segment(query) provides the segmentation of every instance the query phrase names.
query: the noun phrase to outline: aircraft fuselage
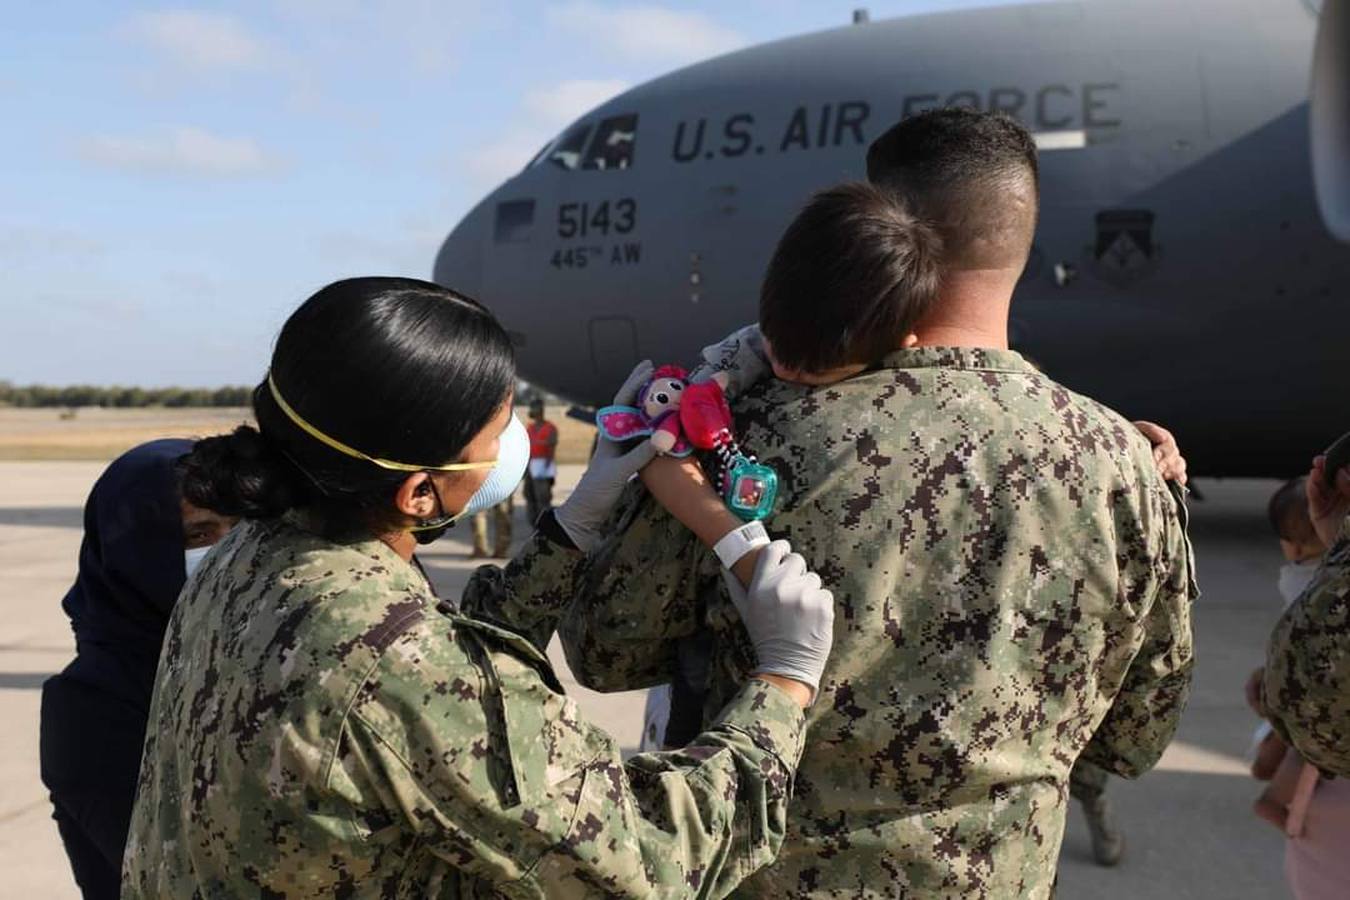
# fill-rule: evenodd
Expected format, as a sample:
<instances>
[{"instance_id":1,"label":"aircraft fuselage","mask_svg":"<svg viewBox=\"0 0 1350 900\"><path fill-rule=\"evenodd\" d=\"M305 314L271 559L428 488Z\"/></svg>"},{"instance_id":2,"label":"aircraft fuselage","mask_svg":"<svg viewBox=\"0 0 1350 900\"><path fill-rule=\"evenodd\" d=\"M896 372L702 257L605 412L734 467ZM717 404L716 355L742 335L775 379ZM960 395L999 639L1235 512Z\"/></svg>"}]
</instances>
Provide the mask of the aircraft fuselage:
<instances>
[{"instance_id":1,"label":"aircraft fuselage","mask_svg":"<svg viewBox=\"0 0 1350 900\"><path fill-rule=\"evenodd\" d=\"M449 238L437 262L436 280L479 296L496 311L517 342L522 376L580 403L601 404L637 359L689 361L703 344L757 317L758 284L781 231L814 189L863 176L866 144L900 118L941 104L1005 110L1029 125L1042 143L1042 216L1036 246L1014 303L1010 340L1058 380L1135 418L1158 419L1177 432L1197 472L1230 475L1292 474L1350 422L1341 382L1350 325L1350 247L1333 239L1319 213L1309 158L1309 75L1317 22L1302 3L1208 2L1037 4L876 22L769 44L702 63L631 90L587 115L475 209Z\"/></svg>"}]
</instances>

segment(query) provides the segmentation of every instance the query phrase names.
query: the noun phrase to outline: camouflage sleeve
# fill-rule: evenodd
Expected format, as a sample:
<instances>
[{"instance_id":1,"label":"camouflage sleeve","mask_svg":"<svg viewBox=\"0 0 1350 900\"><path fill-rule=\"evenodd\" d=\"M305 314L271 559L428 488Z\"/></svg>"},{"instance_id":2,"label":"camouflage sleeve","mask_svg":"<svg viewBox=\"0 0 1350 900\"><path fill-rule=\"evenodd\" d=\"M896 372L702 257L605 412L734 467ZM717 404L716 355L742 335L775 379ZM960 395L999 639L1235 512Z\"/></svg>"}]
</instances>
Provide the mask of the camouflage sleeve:
<instances>
[{"instance_id":1,"label":"camouflage sleeve","mask_svg":"<svg viewBox=\"0 0 1350 900\"><path fill-rule=\"evenodd\" d=\"M792 780L801 747L803 713L787 695L760 680L747 684L713 727L680 752L638 755L625 764L611 738L581 720L574 702L560 693L538 660L493 636L459 626L396 641L355 702L329 786L350 799L357 836L369 841L414 840L444 862L453 895L527 897L721 897L775 856L783 840ZM433 895L447 885L407 883L398 892Z\"/></svg>"},{"instance_id":2,"label":"camouflage sleeve","mask_svg":"<svg viewBox=\"0 0 1350 900\"><path fill-rule=\"evenodd\" d=\"M1341 777L1350 777L1350 520L1346 521L1317 578L1278 623L1269 642L1263 688L1265 712L1277 731L1309 761L1325 771Z\"/></svg>"},{"instance_id":3,"label":"camouflage sleeve","mask_svg":"<svg viewBox=\"0 0 1350 900\"><path fill-rule=\"evenodd\" d=\"M670 681L675 668L677 639L693 634L699 626L698 597L702 586L718 577L716 560L703 548L698 539L635 483L621 504L612 538L593 554L577 598L558 629L570 670L581 684L598 691L632 690Z\"/></svg>"},{"instance_id":4,"label":"camouflage sleeve","mask_svg":"<svg viewBox=\"0 0 1350 900\"><path fill-rule=\"evenodd\" d=\"M550 541L542 532L536 531L521 551L505 566L481 566L474 572L462 595L461 608L471 617L496 624L523 636L541 650L547 647L561 615L576 594L579 576L585 559L583 554Z\"/></svg>"},{"instance_id":5,"label":"camouflage sleeve","mask_svg":"<svg viewBox=\"0 0 1350 900\"><path fill-rule=\"evenodd\" d=\"M1161 524L1161 536L1150 540L1140 538L1139 546L1125 549L1125 568L1135 568L1143 573L1133 584L1146 598L1151 591L1153 600L1143 621L1143 640L1113 703L1080 758L1123 777L1136 778L1153 768L1174 736L1189 695L1194 661L1192 606L1198 592L1194 576L1194 561L1187 530L1188 516L1181 489L1170 483L1171 496L1161 489L1149 492L1152 499L1150 520Z\"/></svg>"}]
</instances>

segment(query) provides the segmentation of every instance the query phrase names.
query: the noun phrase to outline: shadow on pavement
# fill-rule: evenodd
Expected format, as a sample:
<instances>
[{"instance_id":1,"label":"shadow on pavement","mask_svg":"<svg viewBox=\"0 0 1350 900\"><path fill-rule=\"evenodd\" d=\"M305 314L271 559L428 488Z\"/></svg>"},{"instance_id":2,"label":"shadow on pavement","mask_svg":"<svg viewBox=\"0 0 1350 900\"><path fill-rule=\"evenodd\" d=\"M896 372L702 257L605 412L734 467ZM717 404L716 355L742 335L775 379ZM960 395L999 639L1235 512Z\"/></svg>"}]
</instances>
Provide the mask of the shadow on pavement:
<instances>
[{"instance_id":1,"label":"shadow on pavement","mask_svg":"<svg viewBox=\"0 0 1350 900\"><path fill-rule=\"evenodd\" d=\"M79 507L40 507L36 508L14 507L0 507L0 525L23 526L37 526L79 529L83 527L83 509Z\"/></svg>"},{"instance_id":2,"label":"shadow on pavement","mask_svg":"<svg viewBox=\"0 0 1350 900\"><path fill-rule=\"evenodd\" d=\"M39 690L44 682L55 673L31 672L0 672L0 690Z\"/></svg>"},{"instance_id":3,"label":"shadow on pavement","mask_svg":"<svg viewBox=\"0 0 1350 900\"><path fill-rule=\"evenodd\" d=\"M1060 857L1058 897L1062 900L1133 898L1268 898L1285 896L1283 878L1284 838L1273 828L1257 819L1250 807L1261 787L1249 777L1191 772L1153 772L1136 783L1113 779L1107 791L1126 839L1125 856L1117 868L1102 868L1092 861L1090 843L1081 807L1072 802Z\"/></svg>"}]
</instances>

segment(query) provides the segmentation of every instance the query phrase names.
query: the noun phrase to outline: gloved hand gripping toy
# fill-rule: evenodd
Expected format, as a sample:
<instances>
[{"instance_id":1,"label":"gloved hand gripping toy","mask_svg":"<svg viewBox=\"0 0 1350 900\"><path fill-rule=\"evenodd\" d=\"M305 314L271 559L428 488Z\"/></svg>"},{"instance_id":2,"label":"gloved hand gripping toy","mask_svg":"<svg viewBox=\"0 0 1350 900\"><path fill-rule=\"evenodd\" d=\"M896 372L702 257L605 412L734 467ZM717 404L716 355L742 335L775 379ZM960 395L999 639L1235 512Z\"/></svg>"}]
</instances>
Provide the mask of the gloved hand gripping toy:
<instances>
[{"instance_id":1,"label":"gloved hand gripping toy","mask_svg":"<svg viewBox=\"0 0 1350 900\"><path fill-rule=\"evenodd\" d=\"M639 392L636 406L607 406L597 412L597 426L606 440L620 442L651 435L652 443L659 453L680 458L689 456L695 448L715 454L717 488L729 509L746 521L764 519L772 510L777 492L777 475L772 469L757 462L755 458L742 452L734 437L732 416L724 394L725 373L714 374L709 380L690 385L686 370L675 366L661 366Z\"/></svg>"}]
</instances>

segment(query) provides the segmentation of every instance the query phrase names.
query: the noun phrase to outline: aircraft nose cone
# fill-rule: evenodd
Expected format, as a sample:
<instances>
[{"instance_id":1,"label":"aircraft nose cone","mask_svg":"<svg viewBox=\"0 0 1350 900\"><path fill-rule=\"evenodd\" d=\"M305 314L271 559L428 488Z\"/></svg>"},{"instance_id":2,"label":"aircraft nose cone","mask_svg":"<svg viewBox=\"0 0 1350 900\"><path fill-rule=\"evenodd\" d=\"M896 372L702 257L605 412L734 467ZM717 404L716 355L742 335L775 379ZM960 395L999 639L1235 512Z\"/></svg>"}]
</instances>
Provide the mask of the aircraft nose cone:
<instances>
[{"instance_id":1,"label":"aircraft nose cone","mask_svg":"<svg viewBox=\"0 0 1350 900\"><path fill-rule=\"evenodd\" d=\"M433 268L433 280L439 284L476 299L482 299L484 259L486 248L486 217L484 213L484 206L481 204L473 210L453 229L440 248Z\"/></svg>"}]
</instances>

